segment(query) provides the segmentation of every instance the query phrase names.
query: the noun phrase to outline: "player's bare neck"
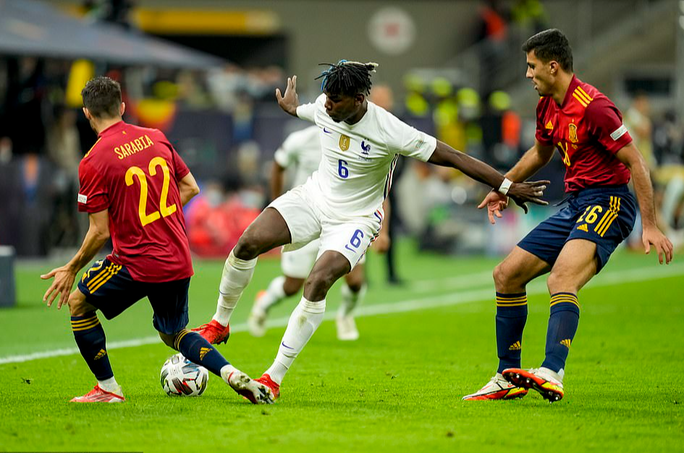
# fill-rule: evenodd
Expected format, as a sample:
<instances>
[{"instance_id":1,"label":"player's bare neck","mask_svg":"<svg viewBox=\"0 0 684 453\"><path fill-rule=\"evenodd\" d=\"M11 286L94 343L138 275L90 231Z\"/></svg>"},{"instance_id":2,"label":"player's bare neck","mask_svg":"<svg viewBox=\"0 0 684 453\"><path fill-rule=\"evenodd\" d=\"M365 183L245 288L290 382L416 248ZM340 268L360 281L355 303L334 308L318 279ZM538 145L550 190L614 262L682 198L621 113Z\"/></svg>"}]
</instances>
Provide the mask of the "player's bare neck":
<instances>
[{"instance_id":1,"label":"player's bare neck","mask_svg":"<svg viewBox=\"0 0 684 453\"><path fill-rule=\"evenodd\" d=\"M98 119L93 122L93 125L96 133L99 134L113 125L123 120L121 117L115 117L113 118L108 118Z\"/></svg>"},{"instance_id":2,"label":"player's bare neck","mask_svg":"<svg viewBox=\"0 0 684 453\"><path fill-rule=\"evenodd\" d=\"M367 101L364 101L361 107L359 108L358 112L347 119L344 121L348 124L353 125L357 123L362 119L365 114L367 110Z\"/></svg>"},{"instance_id":3,"label":"player's bare neck","mask_svg":"<svg viewBox=\"0 0 684 453\"><path fill-rule=\"evenodd\" d=\"M564 100L573 77L573 73L568 73L564 71L560 71L559 75L557 77L554 85L555 85L552 96L554 100L558 106L562 106Z\"/></svg>"}]
</instances>

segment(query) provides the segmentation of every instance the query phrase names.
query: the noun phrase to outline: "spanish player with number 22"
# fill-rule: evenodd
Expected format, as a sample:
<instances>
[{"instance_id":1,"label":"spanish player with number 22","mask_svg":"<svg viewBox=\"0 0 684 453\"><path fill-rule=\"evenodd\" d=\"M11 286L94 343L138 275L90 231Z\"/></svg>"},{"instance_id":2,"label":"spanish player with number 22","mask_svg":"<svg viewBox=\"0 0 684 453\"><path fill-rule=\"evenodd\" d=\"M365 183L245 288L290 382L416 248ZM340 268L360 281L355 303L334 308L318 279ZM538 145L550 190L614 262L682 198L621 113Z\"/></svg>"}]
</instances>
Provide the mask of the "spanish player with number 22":
<instances>
[{"instance_id":1,"label":"spanish player with number 22","mask_svg":"<svg viewBox=\"0 0 684 453\"><path fill-rule=\"evenodd\" d=\"M82 160L79 167L80 187L78 197L78 209L89 214L89 228L79 252L65 265L40 277L54 280L43 298L49 307L59 295L58 308L67 303L71 314L71 327L79 350L98 382L92 391L70 401L79 403L98 402L124 402L123 392L114 377L106 346L105 334L97 315L98 309L108 319L114 318L141 299L147 296L154 311L153 324L165 344L180 352L187 358L219 376L237 392L253 402L271 403L267 388L236 369L208 342L198 334L187 329L188 317L188 289L193 271L182 207L200 191L189 169L161 131L127 124L122 119L125 109L119 83L107 77L97 77L87 83L82 92L84 114L100 138ZM77 273L94 258L111 236L114 250L105 259L98 261L84 273L75 290L71 292Z\"/></svg>"}]
</instances>

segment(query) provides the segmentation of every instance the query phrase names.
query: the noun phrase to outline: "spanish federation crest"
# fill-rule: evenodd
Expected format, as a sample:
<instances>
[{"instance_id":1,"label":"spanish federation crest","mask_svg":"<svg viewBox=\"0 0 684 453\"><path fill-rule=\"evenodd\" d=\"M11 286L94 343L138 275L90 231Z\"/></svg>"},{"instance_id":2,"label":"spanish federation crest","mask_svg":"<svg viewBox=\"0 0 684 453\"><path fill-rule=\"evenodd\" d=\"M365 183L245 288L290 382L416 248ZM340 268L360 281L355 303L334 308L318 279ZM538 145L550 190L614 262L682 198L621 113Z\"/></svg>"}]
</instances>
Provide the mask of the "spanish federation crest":
<instances>
[{"instance_id":1,"label":"spanish federation crest","mask_svg":"<svg viewBox=\"0 0 684 453\"><path fill-rule=\"evenodd\" d=\"M345 151L349 149L350 143L350 137L347 136L343 134L340 136L339 143L339 147L341 151Z\"/></svg>"},{"instance_id":2,"label":"spanish federation crest","mask_svg":"<svg viewBox=\"0 0 684 453\"><path fill-rule=\"evenodd\" d=\"M575 123L570 123L568 127L569 127L569 141L573 143L577 143L578 141L577 131L577 127Z\"/></svg>"}]
</instances>

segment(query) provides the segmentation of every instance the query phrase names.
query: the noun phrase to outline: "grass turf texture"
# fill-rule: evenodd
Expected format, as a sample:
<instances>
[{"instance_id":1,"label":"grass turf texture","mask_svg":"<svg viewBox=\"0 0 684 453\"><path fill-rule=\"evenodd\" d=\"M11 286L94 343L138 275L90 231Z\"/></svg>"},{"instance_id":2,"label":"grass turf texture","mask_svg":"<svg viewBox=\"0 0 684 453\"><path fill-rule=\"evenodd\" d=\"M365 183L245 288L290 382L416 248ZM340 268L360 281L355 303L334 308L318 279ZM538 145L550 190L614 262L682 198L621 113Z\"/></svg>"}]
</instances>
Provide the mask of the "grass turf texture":
<instances>
[{"instance_id":1,"label":"grass turf texture","mask_svg":"<svg viewBox=\"0 0 684 453\"><path fill-rule=\"evenodd\" d=\"M380 257L369 257L370 286L365 307L409 300L432 300L440 296L464 303L411 311L358 317L361 340L349 343L336 341L334 322L324 322L284 380L281 400L272 406L251 406L215 376L211 376L206 394L199 398L167 398L157 379L162 363L173 351L160 343L110 350L111 363L128 400L120 405L69 405L69 398L88 392L95 382L81 357L76 354L17 363L0 364L0 451L201 451L207 449L246 451L465 451L524 450L546 448L563 451L677 451L684 443L681 378L684 313L682 298L684 267L658 267L654 258L622 252L614 256L595 284L580 292L582 311L579 330L569 358L565 399L551 406L533 391L522 400L505 402L463 402L459 398L480 388L496 368L493 289L489 275L497 259L455 258L416 254L411 243L400 243L399 269L415 284L398 287L386 286ZM0 359L20 354L74 347L67 310L46 309L40 301L47 285L37 278L50 265L21 265L17 271L19 306L0 311ZM271 363L284 329L271 328L265 338L254 338L240 331L218 349L237 367L257 377ZM530 290L530 313L524 338L523 367L538 366L542 360L549 303L542 282ZM213 311L222 262L197 262L191 289L190 317L192 326L208 321ZM149 305L143 300L115 320L103 322L109 343L154 335ZM261 260L254 278L233 318L237 327L245 320L255 294L280 272L278 260ZM287 317L296 301L295 297L272 310L272 318ZM336 286L330 293L327 313L333 313L340 297ZM669 268L672 277L650 278ZM458 299L464 291L475 291L468 299Z\"/></svg>"}]
</instances>

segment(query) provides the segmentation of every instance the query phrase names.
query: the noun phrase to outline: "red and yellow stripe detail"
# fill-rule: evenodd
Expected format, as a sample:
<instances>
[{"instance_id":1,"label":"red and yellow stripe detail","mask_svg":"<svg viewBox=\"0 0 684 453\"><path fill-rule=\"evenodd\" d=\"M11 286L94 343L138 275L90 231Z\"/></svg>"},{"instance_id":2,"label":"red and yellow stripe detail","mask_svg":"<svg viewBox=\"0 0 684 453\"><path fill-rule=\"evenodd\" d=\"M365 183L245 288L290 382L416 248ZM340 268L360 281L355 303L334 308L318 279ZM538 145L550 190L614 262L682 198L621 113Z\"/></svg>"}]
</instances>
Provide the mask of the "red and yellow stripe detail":
<instances>
[{"instance_id":1,"label":"red and yellow stripe detail","mask_svg":"<svg viewBox=\"0 0 684 453\"><path fill-rule=\"evenodd\" d=\"M578 102L586 108L593 100L593 98L587 94L585 90L584 90L579 86L577 86L575 90L573 92L573 97L578 100Z\"/></svg>"},{"instance_id":2,"label":"red and yellow stripe detail","mask_svg":"<svg viewBox=\"0 0 684 453\"><path fill-rule=\"evenodd\" d=\"M71 323L72 331L81 331L88 330L100 324L99 320L95 314L92 317L85 319L74 321L72 319Z\"/></svg>"},{"instance_id":3,"label":"red and yellow stripe detail","mask_svg":"<svg viewBox=\"0 0 684 453\"><path fill-rule=\"evenodd\" d=\"M594 229L594 231L602 237L603 237L606 232L611 225L613 221L617 218L620 209L621 201L621 197L611 196L610 199L609 209L604 215Z\"/></svg>"},{"instance_id":4,"label":"red and yellow stripe detail","mask_svg":"<svg viewBox=\"0 0 684 453\"><path fill-rule=\"evenodd\" d=\"M525 293L524 295L520 296L515 296L511 297L505 296L501 296L497 295L496 300L497 307L511 307L522 306L527 305L527 297Z\"/></svg>"},{"instance_id":5,"label":"red and yellow stripe detail","mask_svg":"<svg viewBox=\"0 0 684 453\"><path fill-rule=\"evenodd\" d=\"M123 266L112 263L110 263L107 267L101 270L90 280L85 284L91 295L96 291L114 276L122 269Z\"/></svg>"},{"instance_id":6,"label":"red and yellow stripe detail","mask_svg":"<svg viewBox=\"0 0 684 453\"><path fill-rule=\"evenodd\" d=\"M571 303L575 305L579 308L581 308L576 295L571 293L558 293L553 295L552 295L550 303L551 307L560 303Z\"/></svg>"},{"instance_id":7,"label":"red and yellow stripe detail","mask_svg":"<svg viewBox=\"0 0 684 453\"><path fill-rule=\"evenodd\" d=\"M186 329L185 329L178 333L174 339L174 349L179 350L180 350L180 343L185 336L189 333L190 333L190 330Z\"/></svg>"}]
</instances>

